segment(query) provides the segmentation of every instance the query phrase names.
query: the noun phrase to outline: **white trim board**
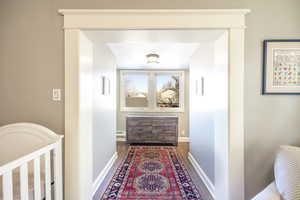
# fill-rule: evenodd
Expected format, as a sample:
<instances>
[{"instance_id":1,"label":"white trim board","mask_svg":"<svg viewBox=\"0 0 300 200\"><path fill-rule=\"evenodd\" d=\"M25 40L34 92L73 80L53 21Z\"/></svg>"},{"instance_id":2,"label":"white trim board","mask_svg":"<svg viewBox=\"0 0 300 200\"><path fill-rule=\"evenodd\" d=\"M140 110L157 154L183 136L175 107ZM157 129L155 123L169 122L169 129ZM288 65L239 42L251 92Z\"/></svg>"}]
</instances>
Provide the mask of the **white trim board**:
<instances>
[{"instance_id":1,"label":"white trim board","mask_svg":"<svg viewBox=\"0 0 300 200\"><path fill-rule=\"evenodd\" d=\"M199 164L190 152L188 154L188 159L196 171L199 176L202 180L209 192L213 199L217 199L215 197L215 188L213 184L208 177L204 171L200 166Z\"/></svg>"},{"instance_id":2,"label":"white trim board","mask_svg":"<svg viewBox=\"0 0 300 200\"><path fill-rule=\"evenodd\" d=\"M118 155L116 151L111 158L107 163L103 169L99 174L95 181L93 183L93 197L94 195L101 184L103 182L109 171L110 170L117 159Z\"/></svg>"},{"instance_id":3,"label":"white trim board","mask_svg":"<svg viewBox=\"0 0 300 200\"><path fill-rule=\"evenodd\" d=\"M152 14L166 13L175 14L183 14L185 13L190 14L195 13L193 14L204 15L214 15L216 14L221 15L225 15L229 14L234 15L244 15L249 13L251 11L248 9L141 9L143 10L137 9L59 9L58 12L63 15L85 15L106 14L104 13L113 14L145 14L143 13Z\"/></svg>"},{"instance_id":4,"label":"white trim board","mask_svg":"<svg viewBox=\"0 0 300 200\"><path fill-rule=\"evenodd\" d=\"M79 78L80 71L79 52L81 31L88 30L100 30L109 29L113 30L146 29L179 29L183 30L196 29L226 29L228 32L228 47L229 54L228 73L228 104L229 108L228 125L226 136L220 156L224 159L217 162L215 166L220 166L215 178L219 183L216 188L216 198L224 200L244 200L244 98L244 35L246 26L245 21L245 16L251 10L243 9L202 9L186 10L182 9L170 10L161 10L157 9L145 10L99 10L58 10L64 16L65 50L65 158L65 200L85 200L90 197L90 188L92 188L92 176L90 176L92 169L92 158L89 153L91 150L89 142L92 141L92 136L80 130L80 121L83 117L83 113L80 112L80 82ZM87 162L82 162L83 158Z\"/></svg>"},{"instance_id":5,"label":"white trim board","mask_svg":"<svg viewBox=\"0 0 300 200\"><path fill-rule=\"evenodd\" d=\"M165 29L167 28L172 29L183 28L187 29L196 28L245 28L244 16L251 11L247 9L193 9L189 10L183 9L148 9L101 9L97 10L89 9L84 10L76 9L61 9L57 11L64 16L64 28L73 29ZM124 23L119 23L121 18Z\"/></svg>"}]
</instances>

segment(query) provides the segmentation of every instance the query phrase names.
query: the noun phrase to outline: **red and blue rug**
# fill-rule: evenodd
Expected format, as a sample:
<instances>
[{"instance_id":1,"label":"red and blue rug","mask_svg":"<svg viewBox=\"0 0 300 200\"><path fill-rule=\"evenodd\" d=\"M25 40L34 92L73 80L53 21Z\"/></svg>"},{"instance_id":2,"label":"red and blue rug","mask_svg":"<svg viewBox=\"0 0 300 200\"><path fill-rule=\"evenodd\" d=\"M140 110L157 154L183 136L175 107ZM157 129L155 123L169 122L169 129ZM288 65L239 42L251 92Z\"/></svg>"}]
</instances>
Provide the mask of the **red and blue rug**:
<instances>
[{"instance_id":1,"label":"red and blue rug","mask_svg":"<svg viewBox=\"0 0 300 200\"><path fill-rule=\"evenodd\" d=\"M113 178L101 199L110 200L171 200L203 200L195 185L191 179L187 171L176 152L176 148L172 147L139 146L134 146L129 149L127 156L114 175Z\"/></svg>"}]
</instances>

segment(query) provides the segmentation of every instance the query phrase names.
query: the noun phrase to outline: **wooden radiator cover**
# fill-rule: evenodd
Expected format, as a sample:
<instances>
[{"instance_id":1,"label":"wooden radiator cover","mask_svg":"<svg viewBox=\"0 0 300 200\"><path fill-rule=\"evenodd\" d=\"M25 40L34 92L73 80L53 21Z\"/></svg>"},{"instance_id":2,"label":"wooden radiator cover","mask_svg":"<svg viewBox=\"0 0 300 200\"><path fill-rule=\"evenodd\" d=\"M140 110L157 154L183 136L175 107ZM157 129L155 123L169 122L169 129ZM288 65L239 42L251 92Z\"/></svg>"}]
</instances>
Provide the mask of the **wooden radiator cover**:
<instances>
[{"instance_id":1,"label":"wooden radiator cover","mask_svg":"<svg viewBox=\"0 0 300 200\"><path fill-rule=\"evenodd\" d=\"M150 116L132 115L128 115L126 119L126 133L127 143L131 144L144 143L156 143L169 144L178 145L178 116Z\"/></svg>"}]
</instances>

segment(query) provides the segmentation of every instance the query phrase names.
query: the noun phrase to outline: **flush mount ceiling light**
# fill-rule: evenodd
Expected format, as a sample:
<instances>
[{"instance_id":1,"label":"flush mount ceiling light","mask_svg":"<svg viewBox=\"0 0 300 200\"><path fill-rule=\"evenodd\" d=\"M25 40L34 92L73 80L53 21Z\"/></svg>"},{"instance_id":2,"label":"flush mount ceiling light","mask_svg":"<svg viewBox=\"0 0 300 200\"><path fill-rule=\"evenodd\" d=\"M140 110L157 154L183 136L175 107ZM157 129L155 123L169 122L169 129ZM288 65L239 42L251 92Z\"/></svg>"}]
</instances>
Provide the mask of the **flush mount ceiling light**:
<instances>
[{"instance_id":1,"label":"flush mount ceiling light","mask_svg":"<svg viewBox=\"0 0 300 200\"><path fill-rule=\"evenodd\" d=\"M159 62L159 55L155 53L150 53L146 55L147 60L147 64L158 64Z\"/></svg>"}]
</instances>

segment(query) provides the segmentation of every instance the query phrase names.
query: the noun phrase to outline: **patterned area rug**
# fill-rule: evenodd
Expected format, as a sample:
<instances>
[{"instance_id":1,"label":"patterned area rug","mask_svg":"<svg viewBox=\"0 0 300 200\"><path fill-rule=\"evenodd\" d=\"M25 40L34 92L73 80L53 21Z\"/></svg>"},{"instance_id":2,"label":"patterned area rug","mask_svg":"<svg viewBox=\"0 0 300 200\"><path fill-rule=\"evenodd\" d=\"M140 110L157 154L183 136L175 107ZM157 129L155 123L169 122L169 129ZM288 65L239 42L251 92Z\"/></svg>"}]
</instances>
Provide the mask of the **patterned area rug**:
<instances>
[{"instance_id":1,"label":"patterned area rug","mask_svg":"<svg viewBox=\"0 0 300 200\"><path fill-rule=\"evenodd\" d=\"M186 169L179 158L174 147L137 146L131 147L130 148L126 157L115 173L113 178L101 199L112 200L156 200L203 200L195 185L192 181Z\"/></svg>"}]
</instances>

